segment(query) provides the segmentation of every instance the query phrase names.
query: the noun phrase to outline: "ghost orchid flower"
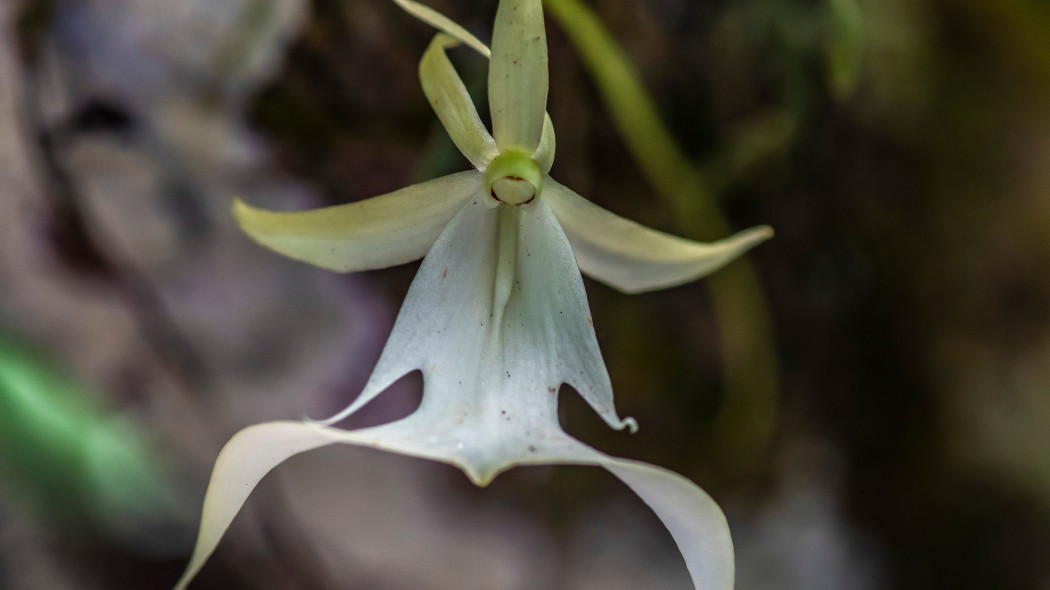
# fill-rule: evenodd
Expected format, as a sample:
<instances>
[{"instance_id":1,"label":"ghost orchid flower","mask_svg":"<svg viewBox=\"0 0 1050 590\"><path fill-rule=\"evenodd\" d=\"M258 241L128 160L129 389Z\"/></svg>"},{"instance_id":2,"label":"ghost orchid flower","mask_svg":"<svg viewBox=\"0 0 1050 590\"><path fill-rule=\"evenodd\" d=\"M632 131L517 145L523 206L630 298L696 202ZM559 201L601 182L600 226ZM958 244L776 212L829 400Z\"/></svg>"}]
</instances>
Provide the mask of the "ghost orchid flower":
<instances>
[{"instance_id":1,"label":"ghost orchid flower","mask_svg":"<svg viewBox=\"0 0 1050 590\"><path fill-rule=\"evenodd\" d=\"M492 50L443 15L409 0L394 0L408 12L441 29L419 63L423 91L456 145L475 168L356 203L302 212L274 213L236 202L233 210L242 228L259 243L285 255L342 273L387 267L425 257L407 295L377 366L359 397L343 411L323 422L271 422L248 427L232 437L217 459L204 504L201 528L195 551L177 589L185 588L209 557L253 488L271 469L293 455L334 443L359 445L459 466L476 485L484 486L499 473L516 465L565 464L601 466L623 481L655 511L679 546L696 589L731 589L734 577L733 548L727 524L717 504L699 487L675 473L640 462L607 456L567 435L558 424L557 405L559 386L569 383L612 428L636 427L632 419L621 419L615 412L610 379L598 348L580 271L623 292L633 293L681 284L709 274L772 234L768 227L754 228L713 244L700 244L645 228L588 202L548 176L554 153L554 131L545 110L548 81L546 41L540 0L501 0L495 20ZM424 373L424 392L419 409L404 419L355 431L333 428L413 369ZM461 42L491 58L488 82L493 132L490 136L445 51Z\"/></svg>"}]
</instances>

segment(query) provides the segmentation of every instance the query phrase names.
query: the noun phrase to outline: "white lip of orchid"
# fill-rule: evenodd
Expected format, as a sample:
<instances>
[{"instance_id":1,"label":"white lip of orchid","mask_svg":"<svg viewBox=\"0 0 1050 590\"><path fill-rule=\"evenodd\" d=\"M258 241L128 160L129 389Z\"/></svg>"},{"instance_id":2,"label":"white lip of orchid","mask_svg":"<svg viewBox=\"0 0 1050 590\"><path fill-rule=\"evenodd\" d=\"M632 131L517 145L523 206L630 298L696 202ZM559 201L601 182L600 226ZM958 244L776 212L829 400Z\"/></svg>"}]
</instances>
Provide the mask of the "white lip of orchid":
<instances>
[{"instance_id":1,"label":"white lip of orchid","mask_svg":"<svg viewBox=\"0 0 1050 590\"><path fill-rule=\"evenodd\" d=\"M489 163L484 174L485 193L502 204L518 206L529 203L541 195L543 184L543 175L539 164L532 158L522 152L514 150L502 153Z\"/></svg>"},{"instance_id":2,"label":"white lip of orchid","mask_svg":"<svg viewBox=\"0 0 1050 590\"><path fill-rule=\"evenodd\" d=\"M580 272L629 294L682 284L709 274L773 235L769 227L752 228L713 244L701 244L650 229L596 206L548 176L556 147L553 126L546 112L547 58L541 0L500 0L491 50L456 23L414 0L393 0L411 14L445 32L436 36L420 62L420 79L425 94L453 141L476 169L420 183L364 201L309 211L282 213L260 210L236 201L233 212L243 230L258 243L293 258L341 272L383 268L425 257L404 301L389 340L364 390L347 408L321 423L270 422L248 427L233 437L218 456L205 499L200 537L177 589L183 590L207 560L254 487L272 468L296 454L333 443L363 446L453 464L482 486L506 468L529 464L569 464L602 466L630 487L659 517L678 544L697 590L729 590L734 584L733 548L728 526L718 505L699 487L675 473L639 462L609 457L575 440L561 429L557 416L559 386L570 384L611 428L636 430L634 420L619 418L614 406L611 382L600 353ZM421 369L425 387L419 409L404 419L371 428L343 430L332 426L367 404L406 373ZM491 59L488 86L494 133L488 132L445 51L461 42Z\"/></svg>"}]
</instances>

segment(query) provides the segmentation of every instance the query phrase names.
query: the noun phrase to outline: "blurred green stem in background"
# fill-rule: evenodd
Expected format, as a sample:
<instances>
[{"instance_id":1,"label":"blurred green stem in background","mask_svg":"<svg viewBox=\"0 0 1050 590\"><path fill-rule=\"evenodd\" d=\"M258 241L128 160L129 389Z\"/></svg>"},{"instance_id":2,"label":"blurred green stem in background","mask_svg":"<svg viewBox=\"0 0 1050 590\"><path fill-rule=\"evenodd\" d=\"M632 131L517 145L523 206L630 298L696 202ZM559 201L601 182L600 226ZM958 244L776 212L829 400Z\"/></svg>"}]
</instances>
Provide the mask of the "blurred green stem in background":
<instances>
[{"instance_id":1,"label":"blurred green stem in background","mask_svg":"<svg viewBox=\"0 0 1050 590\"><path fill-rule=\"evenodd\" d=\"M575 0L544 0L549 12L565 30L592 76L630 152L657 193L674 210L680 232L708 240L723 237L731 233L731 228L715 201L706 178L688 161L659 117L654 102L646 92L622 51L592 10ZM724 400L712 431L711 447L716 449L725 469L745 473L764 457L775 429L779 396L779 363L774 344L768 306L753 268L745 258L709 277L707 283L720 330L724 367Z\"/></svg>"},{"instance_id":2,"label":"blurred green stem in background","mask_svg":"<svg viewBox=\"0 0 1050 590\"><path fill-rule=\"evenodd\" d=\"M827 0L828 11L827 36L825 53L828 85L834 97L839 100L843 100L853 95L860 79L863 48L863 18L857 0Z\"/></svg>"},{"instance_id":3,"label":"blurred green stem in background","mask_svg":"<svg viewBox=\"0 0 1050 590\"><path fill-rule=\"evenodd\" d=\"M106 413L93 402L94 397L82 386L68 379L47 359L18 339L0 331L0 479L5 495L32 509L35 514L44 518L87 522L121 538L174 506L163 473L150 447L129 420Z\"/></svg>"}]
</instances>

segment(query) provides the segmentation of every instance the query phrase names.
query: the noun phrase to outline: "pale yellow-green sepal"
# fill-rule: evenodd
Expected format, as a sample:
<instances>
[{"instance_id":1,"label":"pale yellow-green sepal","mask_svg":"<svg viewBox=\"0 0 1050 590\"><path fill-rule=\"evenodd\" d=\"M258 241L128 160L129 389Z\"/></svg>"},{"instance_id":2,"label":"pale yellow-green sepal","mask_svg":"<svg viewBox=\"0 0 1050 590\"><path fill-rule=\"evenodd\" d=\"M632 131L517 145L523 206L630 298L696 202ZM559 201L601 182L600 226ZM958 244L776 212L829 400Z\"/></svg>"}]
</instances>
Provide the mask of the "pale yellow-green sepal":
<instances>
[{"instance_id":1,"label":"pale yellow-green sepal","mask_svg":"<svg viewBox=\"0 0 1050 590\"><path fill-rule=\"evenodd\" d=\"M470 47L486 58L491 58L491 51L487 46L452 20L431 8L409 0L394 0L398 5L414 16ZM552 122L549 115L545 112L539 144L536 148L533 157L537 162L544 173L548 173L552 166L555 154L555 134ZM477 163L468 155L472 162L477 168ZM457 146L463 151L463 147L458 142ZM452 46L445 44L446 49ZM449 130L451 136L453 131Z\"/></svg>"},{"instance_id":2,"label":"pale yellow-green sepal","mask_svg":"<svg viewBox=\"0 0 1050 590\"><path fill-rule=\"evenodd\" d=\"M556 148L555 133L551 119L548 113L544 114L544 123L539 145L534 153L532 157L538 164L541 170L546 174L551 170L555 155Z\"/></svg>"},{"instance_id":3,"label":"pale yellow-green sepal","mask_svg":"<svg viewBox=\"0 0 1050 590\"><path fill-rule=\"evenodd\" d=\"M533 154L539 144L543 128L548 86L548 59L541 0L502 0L499 4L494 25L492 55L489 73L488 87L494 139L501 151L514 149Z\"/></svg>"},{"instance_id":4,"label":"pale yellow-green sepal","mask_svg":"<svg viewBox=\"0 0 1050 590\"><path fill-rule=\"evenodd\" d=\"M626 293L635 293L680 285L700 278L715 271L756 245L772 237L774 231L767 226L758 226L713 243L700 243L657 231L616 215L590 202L547 176L545 180L544 196L570 241L581 271L588 276Z\"/></svg>"},{"instance_id":5,"label":"pale yellow-green sepal","mask_svg":"<svg viewBox=\"0 0 1050 590\"><path fill-rule=\"evenodd\" d=\"M493 139L479 117L474 104L461 79L446 54L446 50L460 44L459 40L445 33L439 33L434 38L419 64L419 75L424 92L434 111L454 143L478 170L483 170L498 153Z\"/></svg>"},{"instance_id":6,"label":"pale yellow-green sepal","mask_svg":"<svg viewBox=\"0 0 1050 590\"><path fill-rule=\"evenodd\" d=\"M298 212L277 212L254 208L238 200L234 203L233 212L242 229L256 242L286 256L338 272L349 272L387 267L405 263L423 257L446 224L470 197L481 190L482 174L472 170L416 184L393 192L354 203Z\"/></svg>"},{"instance_id":7,"label":"pale yellow-green sepal","mask_svg":"<svg viewBox=\"0 0 1050 590\"><path fill-rule=\"evenodd\" d=\"M436 10L411 0L393 0L397 5L416 18L448 34L469 46L487 58L491 55L489 48L464 28Z\"/></svg>"}]
</instances>

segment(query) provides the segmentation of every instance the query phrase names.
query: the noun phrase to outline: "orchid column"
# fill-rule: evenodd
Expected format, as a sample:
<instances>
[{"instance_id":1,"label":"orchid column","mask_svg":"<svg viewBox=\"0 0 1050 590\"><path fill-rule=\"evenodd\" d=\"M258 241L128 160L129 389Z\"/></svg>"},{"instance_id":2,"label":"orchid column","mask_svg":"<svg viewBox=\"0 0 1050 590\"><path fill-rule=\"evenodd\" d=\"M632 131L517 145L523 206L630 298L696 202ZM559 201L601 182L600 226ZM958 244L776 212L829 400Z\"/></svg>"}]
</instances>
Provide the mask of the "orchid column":
<instances>
[{"instance_id":1,"label":"orchid column","mask_svg":"<svg viewBox=\"0 0 1050 590\"><path fill-rule=\"evenodd\" d=\"M252 426L236 434L219 455L205 502L201 531L193 557L177 588L184 588L207 559L254 486L273 467L297 453L333 443L360 445L443 462L459 467L480 486L508 468L526 464L574 464L603 466L631 487L660 517L681 549L696 588L721 590L733 587L733 552L727 524L717 505L698 486L667 470L633 461L609 457L565 434L557 420L559 386L569 383L612 428L636 427L632 419L621 419L615 411L610 380L597 345L580 272L631 294L679 284L707 275L772 234L767 227L754 228L713 244L700 244L648 229L595 206L548 176L556 147L552 123L546 114L547 50L540 0L502 0L496 14L488 87L493 129L490 136L445 51L461 42L488 56L490 49L449 19L411 0L394 0L413 15L441 29L420 62L420 80L427 97L451 138L476 169L425 182L357 203L297 213L271 213L236 202L234 211L243 229L259 243L285 255L340 272L382 268L425 257L407 295L388 342L364 391L348 408L322 423L276 422ZM424 393L419 409L406 418L376 427L349 431L333 428L413 369L424 373Z\"/></svg>"}]
</instances>

